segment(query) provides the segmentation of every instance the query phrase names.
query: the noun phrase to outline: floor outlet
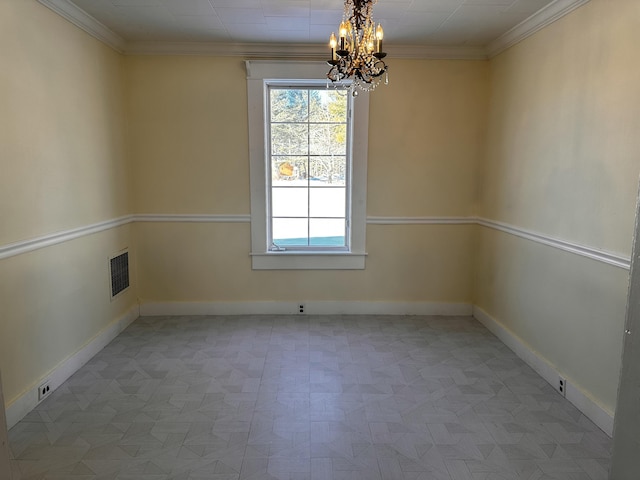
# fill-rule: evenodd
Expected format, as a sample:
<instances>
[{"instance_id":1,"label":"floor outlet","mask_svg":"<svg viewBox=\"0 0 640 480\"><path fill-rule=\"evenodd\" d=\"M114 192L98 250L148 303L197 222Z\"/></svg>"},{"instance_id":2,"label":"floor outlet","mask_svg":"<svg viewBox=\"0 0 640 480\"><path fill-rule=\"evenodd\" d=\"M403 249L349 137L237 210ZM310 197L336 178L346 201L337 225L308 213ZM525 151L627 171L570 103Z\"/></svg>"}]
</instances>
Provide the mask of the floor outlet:
<instances>
[{"instance_id":1,"label":"floor outlet","mask_svg":"<svg viewBox=\"0 0 640 480\"><path fill-rule=\"evenodd\" d=\"M558 391L562 396L566 397L566 389L567 383L565 378L561 376L560 376L558 380L558 384L557 387Z\"/></svg>"},{"instance_id":2,"label":"floor outlet","mask_svg":"<svg viewBox=\"0 0 640 480\"><path fill-rule=\"evenodd\" d=\"M47 397L51 392L52 391L49 382L45 382L38 387L38 400L40 401Z\"/></svg>"}]
</instances>

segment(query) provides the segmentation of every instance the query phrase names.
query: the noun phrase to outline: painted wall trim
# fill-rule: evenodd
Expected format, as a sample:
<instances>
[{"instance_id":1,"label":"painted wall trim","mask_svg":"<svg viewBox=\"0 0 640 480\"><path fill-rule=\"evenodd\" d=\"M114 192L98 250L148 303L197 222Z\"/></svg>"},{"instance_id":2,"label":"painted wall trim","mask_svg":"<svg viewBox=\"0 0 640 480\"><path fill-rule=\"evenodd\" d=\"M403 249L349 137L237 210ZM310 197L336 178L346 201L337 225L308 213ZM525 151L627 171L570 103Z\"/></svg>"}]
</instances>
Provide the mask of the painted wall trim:
<instances>
[{"instance_id":1,"label":"painted wall trim","mask_svg":"<svg viewBox=\"0 0 640 480\"><path fill-rule=\"evenodd\" d=\"M135 320L140 316L140 307L136 304L112 322L75 353L59 364L51 371L36 382L26 391L8 404L6 411L8 428L12 427L39 404L37 389L39 385L48 380L52 389L56 389L114 339Z\"/></svg>"},{"instance_id":2,"label":"painted wall trim","mask_svg":"<svg viewBox=\"0 0 640 480\"><path fill-rule=\"evenodd\" d=\"M68 0L38 0L40 3L49 8L64 18L87 33L105 44L120 53L124 53L126 43L124 39L80 8Z\"/></svg>"},{"instance_id":3,"label":"painted wall trim","mask_svg":"<svg viewBox=\"0 0 640 480\"><path fill-rule=\"evenodd\" d=\"M448 46L403 45L392 44L385 47L389 56L395 59L429 59L436 60L440 59L445 60L488 60L486 48L482 47L474 47L468 46L464 47Z\"/></svg>"},{"instance_id":4,"label":"painted wall trim","mask_svg":"<svg viewBox=\"0 0 640 480\"><path fill-rule=\"evenodd\" d=\"M140 316L205 315L349 315L430 315L455 316L471 316L473 309L472 305L468 303L422 302L388 302L354 301L304 301L296 302L274 301L238 302L158 302L142 300L140 306ZM300 305L304 305L304 313L300 314Z\"/></svg>"},{"instance_id":5,"label":"painted wall trim","mask_svg":"<svg viewBox=\"0 0 640 480\"><path fill-rule=\"evenodd\" d=\"M561 373L567 380L566 398L601 429L608 435L612 437L614 417L614 413L600 405L585 392L580 389L573 383L571 378L567 378L565 374L557 370L554 365L528 345L521 339L495 319L480 307L474 306L472 315L544 379L555 388L558 377Z\"/></svg>"},{"instance_id":6,"label":"painted wall trim","mask_svg":"<svg viewBox=\"0 0 640 480\"><path fill-rule=\"evenodd\" d=\"M368 225L479 225L532 241L624 269L629 270L631 259L622 255L605 251L563 240L502 222L478 217L438 217L434 216L412 217L368 216L366 221ZM250 223L250 214L227 215L221 214L135 214L63 231L5 245L0 245L0 260L82 237L134 222L208 223Z\"/></svg>"},{"instance_id":7,"label":"painted wall trim","mask_svg":"<svg viewBox=\"0 0 640 480\"><path fill-rule=\"evenodd\" d=\"M124 53L128 55L181 55L204 56L235 57L268 58L293 58L322 59L326 58L325 47L315 44L276 44L242 43L194 42L160 42L138 41L128 43Z\"/></svg>"},{"instance_id":8,"label":"painted wall trim","mask_svg":"<svg viewBox=\"0 0 640 480\"><path fill-rule=\"evenodd\" d=\"M14 458L10 452L6 418L4 406L4 399L2 383L2 376L0 370L0 478L7 480L13 480L12 468L10 460Z\"/></svg>"},{"instance_id":9,"label":"painted wall trim","mask_svg":"<svg viewBox=\"0 0 640 480\"><path fill-rule=\"evenodd\" d=\"M474 217L401 217L376 216L367 216L367 224L380 225L461 225L472 225L477 223L477 219Z\"/></svg>"},{"instance_id":10,"label":"painted wall trim","mask_svg":"<svg viewBox=\"0 0 640 480\"><path fill-rule=\"evenodd\" d=\"M522 41L533 34L563 17L579 7L589 2L589 0L556 0L529 17L489 44L486 49L487 58L492 58L503 52L512 46Z\"/></svg>"},{"instance_id":11,"label":"painted wall trim","mask_svg":"<svg viewBox=\"0 0 640 480\"><path fill-rule=\"evenodd\" d=\"M68 0L37 0L86 32L120 53L131 55L189 55L232 56L258 58L295 58L326 59L326 47L319 44L276 44L242 43L188 42L128 42L80 8ZM579 7L590 0L557 0L531 16L485 47L453 47L410 45L388 45L389 57L409 59L437 59L482 60L495 56Z\"/></svg>"},{"instance_id":12,"label":"painted wall trim","mask_svg":"<svg viewBox=\"0 0 640 480\"><path fill-rule=\"evenodd\" d=\"M133 221L138 222L163 222L196 223L250 223L251 218L250 215L234 215L212 214L138 214L133 216Z\"/></svg>"},{"instance_id":13,"label":"painted wall trim","mask_svg":"<svg viewBox=\"0 0 640 480\"><path fill-rule=\"evenodd\" d=\"M133 216L129 215L92 224L49 234L5 245L0 245L0 259L7 258L76 239L131 223Z\"/></svg>"},{"instance_id":14,"label":"painted wall trim","mask_svg":"<svg viewBox=\"0 0 640 480\"><path fill-rule=\"evenodd\" d=\"M628 270L630 269L631 258L571 242L563 240L540 233L518 227L505 223L482 218L478 218L477 223L482 226L490 228L545 245L582 256L611 265Z\"/></svg>"}]
</instances>

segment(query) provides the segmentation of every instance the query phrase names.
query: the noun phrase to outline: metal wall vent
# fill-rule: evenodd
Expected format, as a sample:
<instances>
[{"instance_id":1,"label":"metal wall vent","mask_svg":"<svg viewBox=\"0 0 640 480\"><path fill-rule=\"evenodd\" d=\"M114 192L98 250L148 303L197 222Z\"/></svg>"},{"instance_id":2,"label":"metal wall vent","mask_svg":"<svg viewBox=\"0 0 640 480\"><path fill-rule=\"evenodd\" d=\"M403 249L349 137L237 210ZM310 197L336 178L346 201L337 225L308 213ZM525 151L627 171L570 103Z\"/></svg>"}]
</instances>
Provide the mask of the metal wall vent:
<instances>
[{"instance_id":1,"label":"metal wall vent","mask_svg":"<svg viewBox=\"0 0 640 480\"><path fill-rule=\"evenodd\" d=\"M129 270L128 251L125 252L111 258L110 259L111 296L114 297L121 293L129 287Z\"/></svg>"}]
</instances>

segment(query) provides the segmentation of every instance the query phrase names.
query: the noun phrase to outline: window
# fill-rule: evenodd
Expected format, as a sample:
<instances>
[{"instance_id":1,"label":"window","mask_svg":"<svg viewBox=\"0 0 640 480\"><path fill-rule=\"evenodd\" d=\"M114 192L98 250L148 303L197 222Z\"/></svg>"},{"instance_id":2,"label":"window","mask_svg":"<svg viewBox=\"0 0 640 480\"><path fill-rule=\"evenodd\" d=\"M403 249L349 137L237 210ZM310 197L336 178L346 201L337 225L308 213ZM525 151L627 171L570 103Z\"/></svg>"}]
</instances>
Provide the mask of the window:
<instances>
[{"instance_id":1,"label":"window","mask_svg":"<svg viewBox=\"0 0 640 480\"><path fill-rule=\"evenodd\" d=\"M348 250L348 213L349 156L350 130L347 125L350 114L350 97L346 88L334 89L302 83L294 86L267 83L268 91L268 136L269 154L267 179L270 183L267 200L269 204L267 226L269 248L273 251L300 250Z\"/></svg>"},{"instance_id":2,"label":"window","mask_svg":"<svg viewBox=\"0 0 640 480\"><path fill-rule=\"evenodd\" d=\"M366 166L368 118L368 95L352 97L345 88L326 87L326 64L321 62L247 61L251 187L252 264L254 269L363 269L365 264Z\"/></svg>"}]
</instances>

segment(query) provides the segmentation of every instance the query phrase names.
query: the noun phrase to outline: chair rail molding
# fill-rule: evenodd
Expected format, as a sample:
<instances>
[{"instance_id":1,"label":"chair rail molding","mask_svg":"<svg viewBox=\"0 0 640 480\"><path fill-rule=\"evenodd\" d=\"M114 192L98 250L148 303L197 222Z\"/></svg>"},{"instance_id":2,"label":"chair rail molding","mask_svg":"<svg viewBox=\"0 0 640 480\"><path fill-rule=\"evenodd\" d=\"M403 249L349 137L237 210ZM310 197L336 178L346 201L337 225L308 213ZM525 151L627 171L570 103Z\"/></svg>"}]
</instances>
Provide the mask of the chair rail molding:
<instances>
[{"instance_id":1,"label":"chair rail molding","mask_svg":"<svg viewBox=\"0 0 640 480\"><path fill-rule=\"evenodd\" d=\"M131 223L133 216L128 215L113 219L48 234L17 242L4 245L0 245L0 260L6 258L22 254L76 239Z\"/></svg>"},{"instance_id":2,"label":"chair rail molding","mask_svg":"<svg viewBox=\"0 0 640 480\"><path fill-rule=\"evenodd\" d=\"M630 268L631 257L624 256L620 254L613 253L561 239L537 232L512 225L503 222L482 218L477 218L477 224L486 227L558 249L608 264L617 267L629 270Z\"/></svg>"},{"instance_id":3,"label":"chair rail molding","mask_svg":"<svg viewBox=\"0 0 640 480\"><path fill-rule=\"evenodd\" d=\"M629 270L631 260L630 256L603 250L561 239L506 223L480 217L470 216L367 216L366 221L367 225L384 225L388 226L399 225L477 225L499 231L551 247L624 269ZM234 224L251 222L251 214L155 214L134 214L36 237L0 246L0 260L107 230L131 223L227 223Z\"/></svg>"}]
</instances>

